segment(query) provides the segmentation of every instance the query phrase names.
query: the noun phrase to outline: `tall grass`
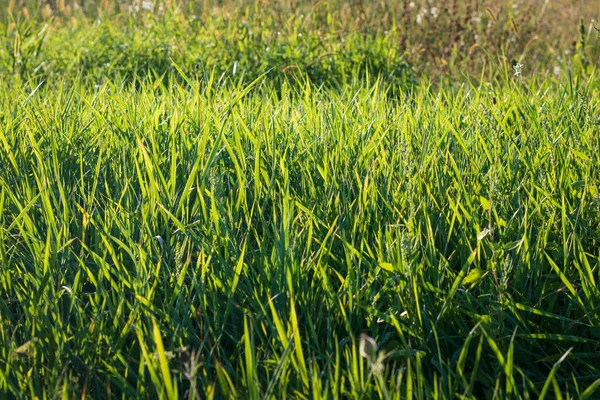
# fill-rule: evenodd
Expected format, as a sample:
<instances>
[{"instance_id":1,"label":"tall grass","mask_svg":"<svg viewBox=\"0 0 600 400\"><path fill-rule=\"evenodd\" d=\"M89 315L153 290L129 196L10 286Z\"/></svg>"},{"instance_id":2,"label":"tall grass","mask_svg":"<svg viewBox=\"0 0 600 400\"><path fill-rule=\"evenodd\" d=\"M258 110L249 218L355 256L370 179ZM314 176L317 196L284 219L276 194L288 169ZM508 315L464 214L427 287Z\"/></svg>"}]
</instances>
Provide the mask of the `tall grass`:
<instances>
[{"instance_id":1,"label":"tall grass","mask_svg":"<svg viewBox=\"0 0 600 400\"><path fill-rule=\"evenodd\" d=\"M92 90L76 81L50 82L39 87L2 83L0 102L0 227L1 391L17 396L168 397L361 397L365 396L470 397L543 396L590 397L600 382L597 358L599 347L599 206L598 81L594 77L584 86L517 80L498 87L481 84L429 91L425 87L391 102L380 82L346 87L341 91L318 88L309 83L275 88L263 77L244 87L220 82L208 73L205 80L163 85L161 80L136 85L107 82ZM358 350L360 332L373 336L386 356L381 379L375 379Z\"/></svg>"},{"instance_id":2,"label":"tall grass","mask_svg":"<svg viewBox=\"0 0 600 400\"><path fill-rule=\"evenodd\" d=\"M423 31L408 33L399 25L383 31L405 14L393 10L376 25L375 12L393 4L366 5L358 21L329 3L256 3L218 15L207 1L197 18L168 2L164 13L126 10L113 16L110 2L76 4L57 0L44 15L45 3L11 3L13 13L1 15L0 90L0 397L185 398L596 398L600 392L600 292L598 288L600 261L600 82L597 75L598 36L585 21L577 29L572 50L555 76L552 51L529 44L530 59L499 40L472 75L467 58L444 53L435 41ZM403 40L419 32L432 53L420 61ZM442 24L444 33L463 31ZM458 16L469 11L456 3Z\"/></svg>"}]
</instances>

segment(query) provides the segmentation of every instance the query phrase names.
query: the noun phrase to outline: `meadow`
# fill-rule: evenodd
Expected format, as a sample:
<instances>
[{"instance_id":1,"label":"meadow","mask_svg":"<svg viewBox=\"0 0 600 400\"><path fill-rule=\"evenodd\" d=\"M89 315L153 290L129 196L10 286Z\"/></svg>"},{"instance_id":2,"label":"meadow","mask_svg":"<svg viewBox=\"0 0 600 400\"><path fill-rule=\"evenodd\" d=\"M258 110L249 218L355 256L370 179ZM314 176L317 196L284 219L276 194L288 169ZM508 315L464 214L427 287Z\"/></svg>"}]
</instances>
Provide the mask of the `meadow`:
<instances>
[{"instance_id":1,"label":"meadow","mask_svg":"<svg viewBox=\"0 0 600 400\"><path fill-rule=\"evenodd\" d=\"M592 399L600 397L600 79L599 7L587 2L516 1L512 2L296 1L147 2L0 0L0 398L115 398L372 399L521 398Z\"/></svg>"}]
</instances>

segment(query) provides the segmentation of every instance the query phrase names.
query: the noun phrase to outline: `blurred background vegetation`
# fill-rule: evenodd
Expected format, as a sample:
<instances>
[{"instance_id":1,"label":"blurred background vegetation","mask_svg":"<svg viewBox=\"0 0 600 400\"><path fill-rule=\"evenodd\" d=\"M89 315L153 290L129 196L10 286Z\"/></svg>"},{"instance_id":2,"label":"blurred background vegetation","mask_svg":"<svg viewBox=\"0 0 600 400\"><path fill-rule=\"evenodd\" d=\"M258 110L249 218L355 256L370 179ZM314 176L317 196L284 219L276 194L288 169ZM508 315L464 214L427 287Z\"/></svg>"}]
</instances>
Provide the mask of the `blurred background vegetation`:
<instances>
[{"instance_id":1,"label":"blurred background vegetation","mask_svg":"<svg viewBox=\"0 0 600 400\"><path fill-rule=\"evenodd\" d=\"M514 63L522 63L524 76L590 75L600 61L600 33L597 29L600 15L600 1L496 0L492 1L392 0L371 1L361 0L282 0L278 1L220 0L183 1L167 0L0 0L0 74L45 78L54 74L75 74L92 79L154 75L160 76L174 68L173 62L189 75L212 71L221 76L248 79L267 73L274 79L285 79L298 71L318 84L340 85L369 76L377 76L394 87L407 87L423 75L434 79L474 77L495 78L512 75Z\"/></svg>"}]
</instances>

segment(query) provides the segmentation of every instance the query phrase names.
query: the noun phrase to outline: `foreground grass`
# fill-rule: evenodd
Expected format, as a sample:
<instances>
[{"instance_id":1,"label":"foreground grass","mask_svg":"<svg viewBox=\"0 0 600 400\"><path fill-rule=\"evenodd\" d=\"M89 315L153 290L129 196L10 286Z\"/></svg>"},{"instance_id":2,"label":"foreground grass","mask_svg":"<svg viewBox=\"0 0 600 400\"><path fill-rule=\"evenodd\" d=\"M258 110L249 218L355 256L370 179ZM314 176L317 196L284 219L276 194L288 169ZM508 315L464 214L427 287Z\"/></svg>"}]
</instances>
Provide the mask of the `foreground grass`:
<instances>
[{"instance_id":1,"label":"foreground grass","mask_svg":"<svg viewBox=\"0 0 600 400\"><path fill-rule=\"evenodd\" d=\"M598 82L593 76L584 84L508 81L498 85L475 84L429 90L425 84L406 95L389 97L387 88L375 82L345 86L344 90L320 89L307 82L275 87L262 77L250 84L222 83L209 74L199 80L146 80L135 85L105 82L92 89L75 81L50 81L40 87L3 83L0 95L0 392L13 396L170 397L310 398L333 397L501 398L506 396L588 398L599 394L600 309L599 122L600 108ZM361 357L359 336L362 332L375 339L384 357Z\"/></svg>"}]
</instances>

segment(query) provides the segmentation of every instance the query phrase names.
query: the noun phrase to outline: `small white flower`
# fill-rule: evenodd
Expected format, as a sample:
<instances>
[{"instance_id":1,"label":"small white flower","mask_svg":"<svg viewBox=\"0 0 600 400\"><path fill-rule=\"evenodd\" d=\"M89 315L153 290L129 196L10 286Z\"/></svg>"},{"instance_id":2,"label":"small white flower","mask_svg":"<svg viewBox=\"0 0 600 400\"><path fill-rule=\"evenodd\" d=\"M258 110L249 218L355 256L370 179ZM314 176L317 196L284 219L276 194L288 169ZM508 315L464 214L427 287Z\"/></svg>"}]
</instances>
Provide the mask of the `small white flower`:
<instances>
[{"instance_id":1,"label":"small white flower","mask_svg":"<svg viewBox=\"0 0 600 400\"><path fill-rule=\"evenodd\" d=\"M554 67L553 71L555 75L559 75L561 71L561 68L558 66L554 66Z\"/></svg>"},{"instance_id":2,"label":"small white flower","mask_svg":"<svg viewBox=\"0 0 600 400\"><path fill-rule=\"evenodd\" d=\"M149 11L152 11L153 7L153 3L154 2L145 0L146 1L142 1L141 5L142 9Z\"/></svg>"},{"instance_id":3,"label":"small white flower","mask_svg":"<svg viewBox=\"0 0 600 400\"><path fill-rule=\"evenodd\" d=\"M439 13L439 11L437 7L432 7L430 11L433 17L436 18L438 17Z\"/></svg>"},{"instance_id":4,"label":"small white flower","mask_svg":"<svg viewBox=\"0 0 600 400\"><path fill-rule=\"evenodd\" d=\"M421 14L419 14L416 16L416 20L417 24L421 24L422 20L422 18Z\"/></svg>"},{"instance_id":5,"label":"small white flower","mask_svg":"<svg viewBox=\"0 0 600 400\"><path fill-rule=\"evenodd\" d=\"M414 8L415 7L415 3L411 1L409 4L410 9L411 8Z\"/></svg>"},{"instance_id":6,"label":"small white flower","mask_svg":"<svg viewBox=\"0 0 600 400\"><path fill-rule=\"evenodd\" d=\"M514 72L514 76L521 76L524 65L518 62L516 62L513 66Z\"/></svg>"}]
</instances>

